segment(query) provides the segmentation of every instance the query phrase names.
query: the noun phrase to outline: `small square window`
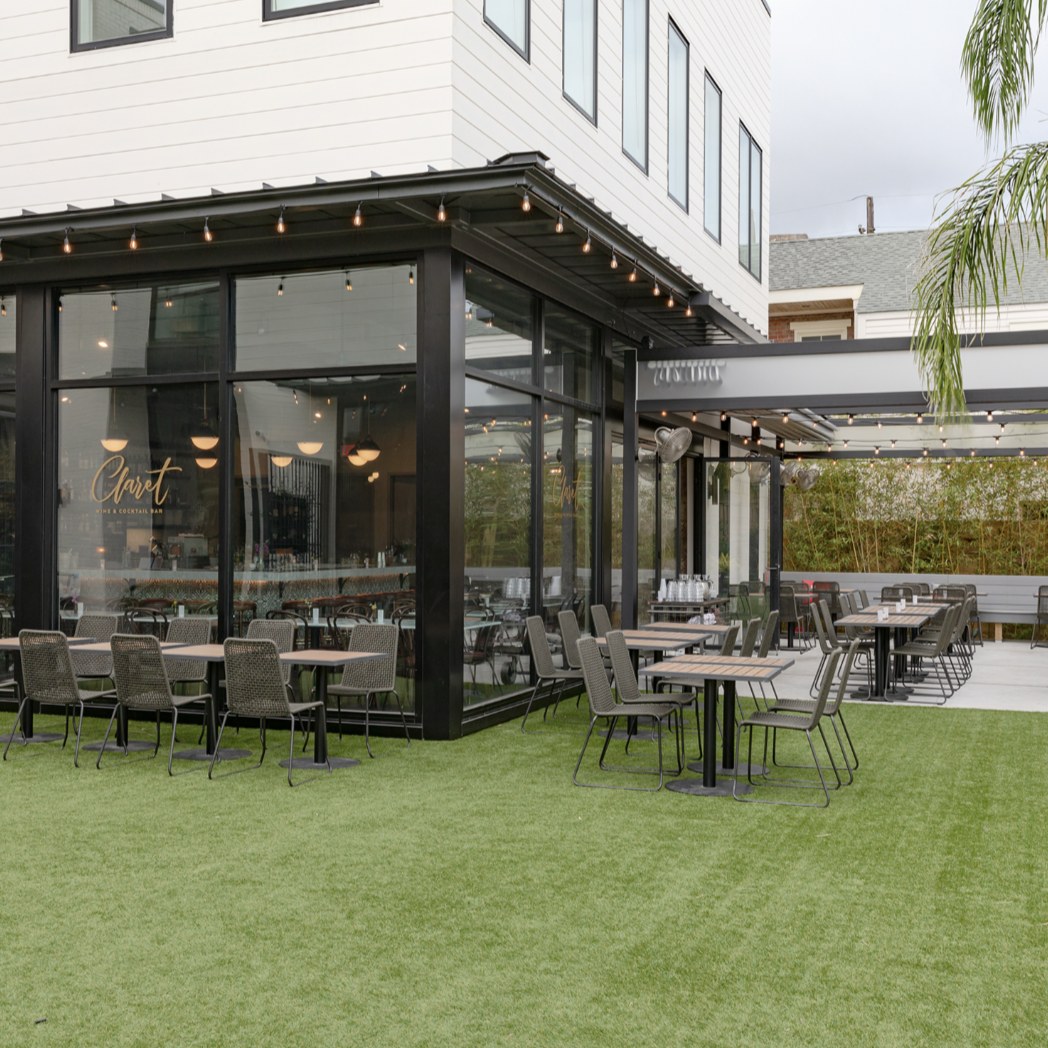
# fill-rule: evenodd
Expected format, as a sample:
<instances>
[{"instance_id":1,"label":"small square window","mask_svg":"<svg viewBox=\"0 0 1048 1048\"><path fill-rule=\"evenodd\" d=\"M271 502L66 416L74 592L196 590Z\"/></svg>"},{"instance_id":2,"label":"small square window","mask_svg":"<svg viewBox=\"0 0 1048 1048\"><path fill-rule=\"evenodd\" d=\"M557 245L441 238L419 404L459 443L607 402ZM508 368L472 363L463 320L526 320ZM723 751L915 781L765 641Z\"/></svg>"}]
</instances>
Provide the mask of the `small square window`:
<instances>
[{"instance_id":1,"label":"small square window","mask_svg":"<svg viewBox=\"0 0 1048 1048\"><path fill-rule=\"evenodd\" d=\"M296 16L370 4L379 2L377 0L263 0L263 21Z\"/></svg>"},{"instance_id":2,"label":"small square window","mask_svg":"<svg viewBox=\"0 0 1048 1048\"><path fill-rule=\"evenodd\" d=\"M71 0L71 51L78 51L171 37L173 33L172 0Z\"/></svg>"}]
</instances>

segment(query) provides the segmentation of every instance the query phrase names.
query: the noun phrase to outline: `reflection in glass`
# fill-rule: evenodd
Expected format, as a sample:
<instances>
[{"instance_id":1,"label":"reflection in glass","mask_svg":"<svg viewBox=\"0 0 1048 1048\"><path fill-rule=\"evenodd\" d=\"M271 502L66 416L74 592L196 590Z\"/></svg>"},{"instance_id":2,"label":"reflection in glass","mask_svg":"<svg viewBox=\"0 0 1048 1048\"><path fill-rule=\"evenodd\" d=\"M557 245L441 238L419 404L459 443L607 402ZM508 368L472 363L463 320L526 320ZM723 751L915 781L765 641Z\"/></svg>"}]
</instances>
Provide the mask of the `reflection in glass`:
<instances>
[{"instance_id":1,"label":"reflection in glass","mask_svg":"<svg viewBox=\"0 0 1048 1048\"><path fill-rule=\"evenodd\" d=\"M525 395L468 379L466 385L464 546L465 550L465 619L463 625L464 701L467 706L530 686L524 644L524 621L531 605L531 476L532 444L531 399Z\"/></svg>"},{"instance_id":2,"label":"reflection in glass","mask_svg":"<svg viewBox=\"0 0 1048 1048\"><path fill-rule=\"evenodd\" d=\"M647 170L648 158L648 0L623 0L623 149L638 165Z\"/></svg>"},{"instance_id":3,"label":"reflection in glass","mask_svg":"<svg viewBox=\"0 0 1048 1048\"><path fill-rule=\"evenodd\" d=\"M105 42L127 42L140 39L151 39L161 36L169 35L168 0L75 0L76 43L80 45Z\"/></svg>"},{"instance_id":4,"label":"reflection in glass","mask_svg":"<svg viewBox=\"0 0 1048 1048\"><path fill-rule=\"evenodd\" d=\"M592 119L596 118L595 78L596 55L596 0L565 0L563 11L563 93Z\"/></svg>"},{"instance_id":5,"label":"reflection in glass","mask_svg":"<svg viewBox=\"0 0 1048 1048\"><path fill-rule=\"evenodd\" d=\"M522 54L526 54L528 49L528 32L529 0L484 0L484 19L493 26Z\"/></svg>"},{"instance_id":6,"label":"reflection in glass","mask_svg":"<svg viewBox=\"0 0 1048 1048\"><path fill-rule=\"evenodd\" d=\"M413 364L416 358L416 285L411 279L415 268L406 264L248 277L236 279L236 365L237 369L335 368L368 364L395 365Z\"/></svg>"},{"instance_id":7,"label":"reflection in glass","mask_svg":"<svg viewBox=\"0 0 1048 1048\"><path fill-rule=\"evenodd\" d=\"M11 624L11 611L14 599L13 582L15 559L15 395L13 391L0 391L0 634L5 635Z\"/></svg>"},{"instance_id":8,"label":"reflection in glass","mask_svg":"<svg viewBox=\"0 0 1048 1048\"><path fill-rule=\"evenodd\" d=\"M638 450L638 559L638 624L650 622L650 604L659 591L655 573L659 544L657 522L657 478L658 464L657 455L652 447L641 445Z\"/></svg>"},{"instance_id":9,"label":"reflection in glass","mask_svg":"<svg viewBox=\"0 0 1048 1048\"><path fill-rule=\"evenodd\" d=\"M465 281L465 357L467 366L500 375L518 382L531 384L533 380L532 366L534 321L532 296L521 288L472 263L467 269Z\"/></svg>"},{"instance_id":10,"label":"reflection in glass","mask_svg":"<svg viewBox=\"0 0 1048 1048\"><path fill-rule=\"evenodd\" d=\"M707 73L705 85L704 140L704 225L706 230L719 241L721 236L721 130L722 108L721 91Z\"/></svg>"},{"instance_id":11,"label":"reflection in glass","mask_svg":"<svg viewBox=\"0 0 1048 1048\"><path fill-rule=\"evenodd\" d=\"M545 310L543 364L545 389L585 401L594 402L598 388L594 364L597 355L598 331L593 325L577 314L549 305Z\"/></svg>"},{"instance_id":12,"label":"reflection in glass","mask_svg":"<svg viewBox=\"0 0 1048 1048\"><path fill-rule=\"evenodd\" d=\"M17 315L17 301L14 295L2 294L0 298L0 378L15 378L15 343Z\"/></svg>"},{"instance_id":13,"label":"reflection in glass","mask_svg":"<svg viewBox=\"0 0 1048 1048\"><path fill-rule=\"evenodd\" d=\"M191 440L193 417L204 396L203 384L61 390L58 397L58 590L61 616L66 627L83 611L122 611L147 602L166 614L175 614L177 606L213 612L217 597L218 529L218 448L208 452L204 462ZM217 386L208 386L208 399L214 403Z\"/></svg>"},{"instance_id":14,"label":"reflection in glass","mask_svg":"<svg viewBox=\"0 0 1048 1048\"><path fill-rule=\"evenodd\" d=\"M689 104L689 44L671 20L669 24L668 65L668 144L669 164L668 189L670 196L686 209L689 205L688 190Z\"/></svg>"},{"instance_id":15,"label":"reflection in glass","mask_svg":"<svg viewBox=\"0 0 1048 1048\"><path fill-rule=\"evenodd\" d=\"M60 292L58 299L59 369L60 378L89 378L115 376L159 375L217 370L220 332L219 288L216 281Z\"/></svg>"}]
</instances>

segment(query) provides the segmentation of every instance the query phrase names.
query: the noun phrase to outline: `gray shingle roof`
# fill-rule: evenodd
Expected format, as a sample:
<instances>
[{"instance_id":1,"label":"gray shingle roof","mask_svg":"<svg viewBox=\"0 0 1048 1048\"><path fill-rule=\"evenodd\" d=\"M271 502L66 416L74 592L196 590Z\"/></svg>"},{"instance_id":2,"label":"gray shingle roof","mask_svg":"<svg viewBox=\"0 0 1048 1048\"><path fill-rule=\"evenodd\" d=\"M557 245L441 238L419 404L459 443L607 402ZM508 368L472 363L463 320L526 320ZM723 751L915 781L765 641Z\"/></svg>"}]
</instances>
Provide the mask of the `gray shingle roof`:
<instances>
[{"instance_id":1,"label":"gray shingle roof","mask_svg":"<svg viewBox=\"0 0 1048 1048\"><path fill-rule=\"evenodd\" d=\"M862 284L863 290L857 306L858 313L904 311L912 308L911 295L927 231L918 231L772 242L769 251L771 291L816 287ZM1026 260L1021 290L1016 280L1011 280L1003 302L1009 304L1048 302L1048 261L1041 255L1030 255Z\"/></svg>"}]
</instances>

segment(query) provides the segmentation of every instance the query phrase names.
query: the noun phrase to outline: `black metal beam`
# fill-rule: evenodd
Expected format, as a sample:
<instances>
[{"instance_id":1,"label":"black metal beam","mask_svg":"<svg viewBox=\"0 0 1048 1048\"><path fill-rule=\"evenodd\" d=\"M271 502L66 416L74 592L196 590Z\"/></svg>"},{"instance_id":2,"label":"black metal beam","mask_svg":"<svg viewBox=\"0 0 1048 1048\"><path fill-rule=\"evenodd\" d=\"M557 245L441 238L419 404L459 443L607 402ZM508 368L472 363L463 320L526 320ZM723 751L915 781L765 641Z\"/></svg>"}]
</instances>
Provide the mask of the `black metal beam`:
<instances>
[{"instance_id":1,"label":"black metal beam","mask_svg":"<svg viewBox=\"0 0 1048 1048\"><path fill-rule=\"evenodd\" d=\"M637 352L632 350L624 352L623 460L623 527L622 542L621 623L624 628L634 628L638 619L638 503L639 492L638 475L638 417L636 409L637 375Z\"/></svg>"}]
</instances>

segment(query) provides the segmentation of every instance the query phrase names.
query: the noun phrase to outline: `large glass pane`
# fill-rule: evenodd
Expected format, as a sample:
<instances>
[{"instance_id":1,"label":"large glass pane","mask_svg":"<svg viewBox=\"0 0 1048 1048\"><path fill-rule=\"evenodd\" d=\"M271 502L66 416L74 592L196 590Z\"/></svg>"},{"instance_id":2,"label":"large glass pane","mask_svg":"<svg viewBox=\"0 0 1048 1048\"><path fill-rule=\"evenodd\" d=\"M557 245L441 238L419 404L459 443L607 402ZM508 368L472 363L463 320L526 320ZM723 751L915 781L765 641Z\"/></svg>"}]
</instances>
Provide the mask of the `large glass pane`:
<instances>
[{"instance_id":1,"label":"large glass pane","mask_svg":"<svg viewBox=\"0 0 1048 1048\"><path fill-rule=\"evenodd\" d=\"M679 488L680 468L678 463L660 463L660 578L674 579L682 572L679 560L681 525L679 499Z\"/></svg>"},{"instance_id":2,"label":"large glass pane","mask_svg":"<svg viewBox=\"0 0 1048 1048\"><path fill-rule=\"evenodd\" d=\"M599 388L594 365L597 356L598 330L581 316L550 305L545 311L544 326L543 368L545 389L584 401L593 402Z\"/></svg>"},{"instance_id":3,"label":"large glass pane","mask_svg":"<svg viewBox=\"0 0 1048 1048\"><path fill-rule=\"evenodd\" d=\"M15 394L13 390L0 391L0 635L8 635L13 624L14 591L13 582L15 559Z\"/></svg>"},{"instance_id":4,"label":"large glass pane","mask_svg":"<svg viewBox=\"0 0 1048 1048\"><path fill-rule=\"evenodd\" d=\"M217 370L220 333L219 283L203 282L160 284L129 288L101 288L60 292L58 317L60 377L72 379L117 376L160 375Z\"/></svg>"},{"instance_id":5,"label":"large glass pane","mask_svg":"<svg viewBox=\"0 0 1048 1048\"><path fill-rule=\"evenodd\" d=\"M497 30L514 48L527 57L528 51L528 42L529 0L484 0L484 19Z\"/></svg>"},{"instance_id":6,"label":"large glass pane","mask_svg":"<svg viewBox=\"0 0 1048 1048\"><path fill-rule=\"evenodd\" d=\"M560 633L557 612L567 610L574 614L583 632L588 631L590 606L593 594L593 457L594 419L567 409L561 414L546 414L543 423L543 606L547 623L547 632Z\"/></svg>"},{"instance_id":7,"label":"large glass pane","mask_svg":"<svg viewBox=\"0 0 1048 1048\"><path fill-rule=\"evenodd\" d=\"M740 262L759 280L761 276L762 204L762 153L745 128L740 124L739 161L739 254Z\"/></svg>"},{"instance_id":8,"label":"large glass pane","mask_svg":"<svg viewBox=\"0 0 1048 1048\"><path fill-rule=\"evenodd\" d=\"M668 194L686 209L688 208L689 90L689 44L671 20L668 32Z\"/></svg>"},{"instance_id":9,"label":"large glass pane","mask_svg":"<svg viewBox=\"0 0 1048 1048\"><path fill-rule=\"evenodd\" d=\"M533 357L534 301L529 293L493 273L471 264L467 268L465 282L465 357L467 366L475 368L526 384L533 384L532 361Z\"/></svg>"},{"instance_id":10,"label":"large glass pane","mask_svg":"<svg viewBox=\"0 0 1048 1048\"><path fill-rule=\"evenodd\" d=\"M592 119L596 120L596 0L564 0L563 15L563 93Z\"/></svg>"},{"instance_id":11,"label":"large glass pane","mask_svg":"<svg viewBox=\"0 0 1048 1048\"><path fill-rule=\"evenodd\" d=\"M621 626L622 600L623 550L622 538L624 499L624 458L622 433L614 433L612 437L611 450L611 523L612 527L611 542L611 597L608 609L613 625Z\"/></svg>"},{"instance_id":12,"label":"large glass pane","mask_svg":"<svg viewBox=\"0 0 1048 1048\"><path fill-rule=\"evenodd\" d=\"M213 428L216 387L210 384L70 389L58 394L58 590L62 620L70 628L79 612L104 610L121 611L145 603L170 613L177 607L210 614L217 598L219 461L222 451ZM210 405L205 419L204 402Z\"/></svg>"},{"instance_id":13,"label":"large glass pane","mask_svg":"<svg viewBox=\"0 0 1048 1048\"><path fill-rule=\"evenodd\" d=\"M116 43L142 39L149 39L170 34L171 24L169 20L169 0L74 0L76 12L75 23L78 46L101 43Z\"/></svg>"},{"instance_id":14,"label":"large glass pane","mask_svg":"<svg viewBox=\"0 0 1048 1048\"><path fill-rule=\"evenodd\" d=\"M391 365L413 363L416 358L416 270L411 264L239 278L236 282L236 369L334 368L368 364Z\"/></svg>"},{"instance_id":15,"label":"large glass pane","mask_svg":"<svg viewBox=\"0 0 1048 1048\"><path fill-rule=\"evenodd\" d=\"M16 326L17 314L15 297L0 293L0 379L10 379L15 377Z\"/></svg>"},{"instance_id":16,"label":"large glass pane","mask_svg":"<svg viewBox=\"0 0 1048 1048\"><path fill-rule=\"evenodd\" d=\"M759 147L751 141L750 177L749 207L750 271L756 278L761 279L762 227L762 153Z\"/></svg>"},{"instance_id":17,"label":"large glass pane","mask_svg":"<svg viewBox=\"0 0 1048 1048\"><path fill-rule=\"evenodd\" d=\"M659 585L656 579L656 566L659 549L657 521L657 482L658 462L655 449L641 444L638 451L638 583L638 625L650 622L650 603L658 594Z\"/></svg>"},{"instance_id":18,"label":"large glass pane","mask_svg":"<svg viewBox=\"0 0 1048 1048\"><path fill-rule=\"evenodd\" d=\"M749 137L744 128L740 127L739 144L739 194L738 217L738 241L739 261L745 268L749 268L750 251L749 204L750 175L749 170L750 154Z\"/></svg>"},{"instance_id":19,"label":"large glass pane","mask_svg":"<svg viewBox=\"0 0 1048 1048\"><path fill-rule=\"evenodd\" d=\"M464 543L465 547L464 700L467 706L529 686L529 671L524 640L524 621L531 606L532 466L532 399L526 395L469 379L466 388Z\"/></svg>"},{"instance_id":20,"label":"large glass pane","mask_svg":"<svg viewBox=\"0 0 1048 1048\"><path fill-rule=\"evenodd\" d=\"M721 134L722 106L721 92L712 79L707 75L705 79L704 152L704 225L706 230L719 241L721 236Z\"/></svg>"},{"instance_id":21,"label":"large glass pane","mask_svg":"<svg viewBox=\"0 0 1048 1048\"><path fill-rule=\"evenodd\" d=\"M648 129L648 0L623 0L623 150L639 165L647 171Z\"/></svg>"},{"instance_id":22,"label":"large glass pane","mask_svg":"<svg viewBox=\"0 0 1048 1048\"><path fill-rule=\"evenodd\" d=\"M280 610L295 612L314 625L314 642L338 629L333 613L344 604L357 604L372 619L387 621L413 602L415 585L416 406L414 377L385 376L238 383L234 388L235 455L233 508L234 628L240 631L250 619Z\"/></svg>"}]
</instances>

